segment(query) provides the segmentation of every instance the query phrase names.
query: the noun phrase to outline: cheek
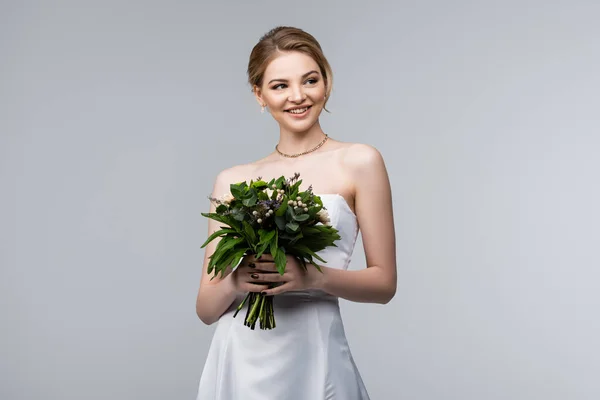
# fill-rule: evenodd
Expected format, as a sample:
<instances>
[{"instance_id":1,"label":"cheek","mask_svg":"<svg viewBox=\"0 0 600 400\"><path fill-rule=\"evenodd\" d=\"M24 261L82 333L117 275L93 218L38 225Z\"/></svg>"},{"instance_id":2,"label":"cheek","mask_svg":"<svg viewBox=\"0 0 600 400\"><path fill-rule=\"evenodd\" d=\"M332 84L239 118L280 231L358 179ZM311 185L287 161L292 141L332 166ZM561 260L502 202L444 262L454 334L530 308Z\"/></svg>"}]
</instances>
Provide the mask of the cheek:
<instances>
[{"instance_id":1,"label":"cheek","mask_svg":"<svg viewBox=\"0 0 600 400\"><path fill-rule=\"evenodd\" d=\"M278 95L274 94L276 95L271 95L264 97L265 100L272 110L276 111L282 108L286 102L286 98L282 95Z\"/></svg>"},{"instance_id":2,"label":"cheek","mask_svg":"<svg viewBox=\"0 0 600 400\"><path fill-rule=\"evenodd\" d=\"M321 87L317 88L313 88L315 89L311 92L312 94L312 96L316 102L320 102L324 101L324 97L326 92L325 87Z\"/></svg>"}]
</instances>

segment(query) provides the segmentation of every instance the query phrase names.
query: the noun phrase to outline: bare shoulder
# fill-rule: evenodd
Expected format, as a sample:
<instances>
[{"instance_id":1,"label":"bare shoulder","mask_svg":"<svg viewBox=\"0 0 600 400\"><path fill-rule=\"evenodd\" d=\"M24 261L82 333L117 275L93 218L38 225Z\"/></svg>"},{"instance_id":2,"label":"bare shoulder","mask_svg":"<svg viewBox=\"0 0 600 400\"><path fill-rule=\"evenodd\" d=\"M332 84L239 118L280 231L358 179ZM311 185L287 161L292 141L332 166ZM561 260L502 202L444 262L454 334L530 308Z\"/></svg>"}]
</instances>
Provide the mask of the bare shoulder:
<instances>
[{"instance_id":1,"label":"bare shoulder","mask_svg":"<svg viewBox=\"0 0 600 400\"><path fill-rule=\"evenodd\" d=\"M373 146L361 143L345 143L343 161L346 167L350 169L354 172L359 172L375 168L379 168L384 165L383 157L379 150Z\"/></svg>"},{"instance_id":2,"label":"bare shoulder","mask_svg":"<svg viewBox=\"0 0 600 400\"><path fill-rule=\"evenodd\" d=\"M222 195L229 192L229 188L232 183L238 183L247 180L247 177L250 176L255 167L251 162L250 164L243 164L237 165L224 169L217 174L214 185L213 195L218 196Z\"/></svg>"}]
</instances>

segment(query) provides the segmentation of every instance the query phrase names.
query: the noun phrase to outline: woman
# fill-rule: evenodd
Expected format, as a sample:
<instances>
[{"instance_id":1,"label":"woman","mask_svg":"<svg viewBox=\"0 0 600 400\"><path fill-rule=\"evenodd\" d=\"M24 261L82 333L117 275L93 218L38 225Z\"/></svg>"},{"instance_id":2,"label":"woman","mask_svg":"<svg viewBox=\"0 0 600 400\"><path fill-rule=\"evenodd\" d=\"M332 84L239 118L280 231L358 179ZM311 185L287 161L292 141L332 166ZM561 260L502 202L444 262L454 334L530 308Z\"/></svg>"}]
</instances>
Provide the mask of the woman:
<instances>
[{"instance_id":1,"label":"woman","mask_svg":"<svg viewBox=\"0 0 600 400\"><path fill-rule=\"evenodd\" d=\"M328 137L320 127L319 117L332 91L332 71L317 41L308 33L296 28L278 27L265 34L251 52L248 68L249 81L262 111L266 108L279 125L279 141L272 153L257 161L227 169L218 174L213 188L213 198L228 193L230 184L261 177L265 180L300 173L304 190L310 184L329 212L332 225L340 231L341 240L319 253L327 262L322 273L309 265L306 272L293 257L288 256L285 275L279 275L271 258L264 256L258 261L251 256L245 257L238 267L224 277L212 279L206 272L209 255L214 252L216 240L207 247L196 307L199 318L206 324L218 323L200 382L198 400L364 400L369 398L347 343L340 315L338 299L385 304L391 300L396 290L395 239L390 185L381 153L367 145L341 142ZM243 316L232 319L235 308L249 290L274 295L276 328L272 330L251 330L243 324ZM360 224L367 268L356 271L347 271ZM209 219L209 235L218 229L218 224ZM282 282L280 286L269 289L269 283Z\"/></svg>"}]
</instances>

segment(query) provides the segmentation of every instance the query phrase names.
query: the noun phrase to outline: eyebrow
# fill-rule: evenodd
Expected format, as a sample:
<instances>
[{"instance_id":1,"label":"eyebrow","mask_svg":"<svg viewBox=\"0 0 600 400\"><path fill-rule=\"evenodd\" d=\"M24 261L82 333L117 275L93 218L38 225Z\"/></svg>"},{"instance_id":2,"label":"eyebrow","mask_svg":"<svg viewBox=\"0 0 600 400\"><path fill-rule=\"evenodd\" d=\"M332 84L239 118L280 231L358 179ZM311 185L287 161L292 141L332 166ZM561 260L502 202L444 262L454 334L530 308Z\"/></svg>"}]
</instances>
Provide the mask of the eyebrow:
<instances>
[{"instance_id":1,"label":"eyebrow","mask_svg":"<svg viewBox=\"0 0 600 400\"><path fill-rule=\"evenodd\" d=\"M319 72L315 70L311 70L303 75L302 76L303 79L310 75L310 74L314 73L318 73ZM284 82L288 82L288 80L286 79L273 79L267 84L271 84L273 82L277 81Z\"/></svg>"}]
</instances>

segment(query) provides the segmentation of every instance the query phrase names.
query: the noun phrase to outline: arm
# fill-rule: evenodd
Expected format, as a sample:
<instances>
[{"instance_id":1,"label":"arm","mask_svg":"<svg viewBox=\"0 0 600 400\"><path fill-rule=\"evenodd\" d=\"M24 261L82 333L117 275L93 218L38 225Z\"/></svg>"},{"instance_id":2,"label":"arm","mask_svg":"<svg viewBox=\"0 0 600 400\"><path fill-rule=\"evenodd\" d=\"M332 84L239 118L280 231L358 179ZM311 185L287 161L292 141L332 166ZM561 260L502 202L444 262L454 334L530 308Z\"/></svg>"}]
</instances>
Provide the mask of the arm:
<instances>
[{"instance_id":1,"label":"arm","mask_svg":"<svg viewBox=\"0 0 600 400\"><path fill-rule=\"evenodd\" d=\"M349 271L328 267L323 267L323 274L317 273L322 276L317 281L316 288L351 301L362 302L388 303L395 296L397 284L395 234L390 183L383 158L379 152L371 146L357 144L349 148L345 163L347 168L352 174L355 185L355 212L358 218L366 259L367 268L355 271Z\"/></svg>"},{"instance_id":2,"label":"arm","mask_svg":"<svg viewBox=\"0 0 600 400\"><path fill-rule=\"evenodd\" d=\"M349 271L323 266L322 273L315 268L302 269L298 261L293 256L288 256L285 274L259 274L259 280L270 282L286 282L280 286L263 291L269 295L276 295L289 290L320 289L332 295L356 302L387 303L395 296L397 283L395 237L392 208L391 192L387 173L381 154L372 147L364 145L355 145L348 151L347 160L342 167L351 172L357 184L355 190L355 210L361 229L367 264L367 268L357 271ZM275 271L273 266L271 272Z\"/></svg>"},{"instance_id":3,"label":"arm","mask_svg":"<svg viewBox=\"0 0 600 400\"><path fill-rule=\"evenodd\" d=\"M212 241L205 249L202 276L196 302L196 312L198 316L205 324L209 325L217 321L220 317L231 305L239 293L256 292L267 289L269 285L250 283L250 273L260 272L259 268L253 269L248 266L248 261L255 261L252 256L246 256L234 271L229 267L222 279L220 275L212 279L213 275L207 272L210 256L214 253L220 238ZM232 173L233 168L222 172L217 177L213 190L212 196L217 198L230 191L230 183L244 180ZM222 224L209 218L208 227L208 236L218 230ZM211 202L210 212L215 212L215 206ZM262 260L265 266L274 262Z\"/></svg>"},{"instance_id":4,"label":"arm","mask_svg":"<svg viewBox=\"0 0 600 400\"><path fill-rule=\"evenodd\" d=\"M206 246L204 256L202 274L196 302L196 312L198 316L205 324L209 325L217 321L220 316L225 312L235 299L236 295L235 289L231 281L231 275L229 272L224 278L216 277L211 280L212 276L207 273L207 269L209 261L209 256L213 254L220 239L216 239ZM230 174L228 170L224 170L218 174L214 184L213 191L211 196L218 198L224 194L229 192L229 188L227 182ZM219 229L219 223L211 219L208 219L208 236ZM211 201L209 213L215 212L215 206Z\"/></svg>"}]
</instances>

